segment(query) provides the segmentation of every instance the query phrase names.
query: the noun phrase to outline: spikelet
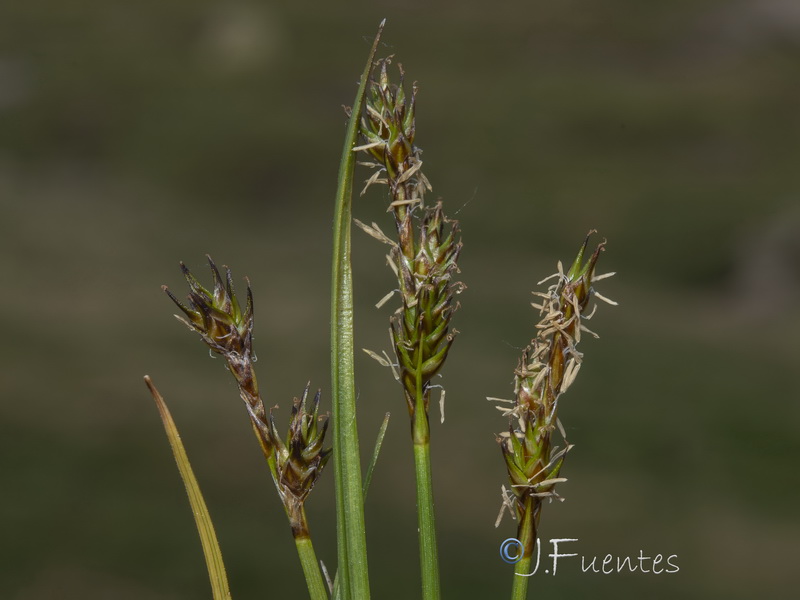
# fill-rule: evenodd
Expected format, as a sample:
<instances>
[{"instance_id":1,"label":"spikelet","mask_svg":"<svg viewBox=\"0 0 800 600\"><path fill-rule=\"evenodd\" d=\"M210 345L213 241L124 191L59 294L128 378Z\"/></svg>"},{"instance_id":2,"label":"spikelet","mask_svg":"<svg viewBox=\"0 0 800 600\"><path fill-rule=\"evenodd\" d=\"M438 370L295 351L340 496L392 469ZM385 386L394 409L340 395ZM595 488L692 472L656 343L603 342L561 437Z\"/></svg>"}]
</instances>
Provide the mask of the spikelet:
<instances>
[{"instance_id":1,"label":"spikelet","mask_svg":"<svg viewBox=\"0 0 800 600\"><path fill-rule=\"evenodd\" d=\"M588 331L583 323L587 316L585 312L593 296L607 300L594 293L595 269L600 252L604 250L605 242L599 244L589 259L583 262L590 235L590 231L568 273L564 273L560 262L558 273L540 282L556 279L545 293L535 292L540 302L533 305L541 313L536 336L523 352L514 376L514 399L512 407L504 406L498 408L509 417L509 430L498 436L511 483L511 492L504 491L505 502L501 511L513 504L521 524L527 499L532 500L534 527L538 520L544 498L559 498L555 491L556 484L565 481L560 474L565 456L572 446L568 444L557 414L559 398L572 384L580 368L583 355L576 349L582 333ZM554 433L557 428L563 440L561 447L555 445Z\"/></svg>"},{"instance_id":2,"label":"spikelet","mask_svg":"<svg viewBox=\"0 0 800 600\"><path fill-rule=\"evenodd\" d=\"M234 291L230 269L226 268L225 284L212 258L207 256L212 273L213 287L210 291L202 286L186 266L180 262L180 267L189 286L188 306L182 304L166 286L161 287L186 316L175 316L199 335L206 345L214 352L224 357L228 368L236 380L241 397L247 406L263 451L268 460L272 451L272 441L257 428L257 422L266 422L267 417L265 407L260 395L253 365L255 359L252 346L252 336L254 322L252 293L248 280L246 306L243 312Z\"/></svg>"},{"instance_id":3,"label":"spikelet","mask_svg":"<svg viewBox=\"0 0 800 600\"><path fill-rule=\"evenodd\" d=\"M307 524L304 512L304 503L320 476L331 455L331 448L324 449L323 444L329 421L326 417L319 417L320 391L316 392L310 411L306 405L310 386L309 382L300 398L294 398L289 428L284 441L280 435L271 410L267 424L253 419L263 434L271 439L276 467L275 484L290 520L295 537L308 536Z\"/></svg>"},{"instance_id":4,"label":"spikelet","mask_svg":"<svg viewBox=\"0 0 800 600\"><path fill-rule=\"evenodd\" d=\"M387 184L390 196L389 209L394 214L397 242L390 240L389 265L397 277L402 306L392 315L390 331L410 416L413 420L420 397L426 416L430 400L431 380L441 369L457 332L451 326L451 320L457 305L453 297L465 287L452 279L458 271L457 262L462 249L459 224L445 217L441 201L430 207L424 206L423 196L432 187L422 172L421 150L414 145L416 131L415 116L417 85L413 84L410 98L406 95L403 84L404 72L401 66L399 84L390 84L388 70L391 60L387 58L377 62L378 79L371 82L360 130L363 144L355 149L367 153L373 160L364 164L377 170L366 184ZM361 226L372 236L386 241L386 236L377 234L376 227Z\"/></svg>"}]
</instances>

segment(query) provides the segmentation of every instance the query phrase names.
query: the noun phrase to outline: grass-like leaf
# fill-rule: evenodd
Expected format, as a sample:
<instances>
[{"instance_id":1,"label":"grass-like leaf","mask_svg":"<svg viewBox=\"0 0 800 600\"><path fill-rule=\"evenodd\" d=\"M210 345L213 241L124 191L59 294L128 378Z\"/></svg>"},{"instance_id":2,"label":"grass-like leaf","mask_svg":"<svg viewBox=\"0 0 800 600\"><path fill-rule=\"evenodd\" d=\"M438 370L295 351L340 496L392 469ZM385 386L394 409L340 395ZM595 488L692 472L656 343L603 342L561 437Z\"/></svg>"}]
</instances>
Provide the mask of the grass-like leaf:
<instances>
[{"instance_id":1,"label":"grass-like leaf","mask_svg":"<svg viewBox=\"0 0 800 600\"><path fill-rule=\"evenodd\" d=\"M376 463L379 456L385 434L388 427L390 417L390 413L387 412L378 433L375 444L370 464L368 466L363 485L363 496L365 501Z\"/></svg>"},{"instance_id":2,"label":"grass-like leaf","mask_svg":"<svg viewBox=\"0 0 800 600\"><path fill-rule=\"evenodd\" d=\"M368 600L370 596L368 572L361 472L356 418L355 399L351 251L352 194L355 159L354 149L368 80L385 19L380 26L369 55L351 111L340 163L334 222L334 238L332 276L332 347L331 351L333 400L332 419L337 518L338 565L344 599Z\"/></svg>"},{"instance_id":3,"label":"grass-like leaf","mask_svg":"<svg viewBox=\"0 0 800 600\"><path fill-rule=\"evenodd\" d=\"M363 484L363 498L365 502L372 477L380 452L390 418L390 413L387 412L379 429L370 463L369 463ZM333 600L341 600L341 585L339 572L337 572L333 586Z\"/></svg>"},{"instance_id":4,"label":"grass-like leaf","mask_svg":"<svg viewBox=\"0 0 800 600\"><path fill-rule=\"evenodd\" d=\"M181 476L183 480L201 541L211 585L214 600L230 600L231 596L221 552L212 521L176 426L163 398L156 388L149 376L144 376L145 382L151 393L158 409Z\"/></svg>"}]
</instances>

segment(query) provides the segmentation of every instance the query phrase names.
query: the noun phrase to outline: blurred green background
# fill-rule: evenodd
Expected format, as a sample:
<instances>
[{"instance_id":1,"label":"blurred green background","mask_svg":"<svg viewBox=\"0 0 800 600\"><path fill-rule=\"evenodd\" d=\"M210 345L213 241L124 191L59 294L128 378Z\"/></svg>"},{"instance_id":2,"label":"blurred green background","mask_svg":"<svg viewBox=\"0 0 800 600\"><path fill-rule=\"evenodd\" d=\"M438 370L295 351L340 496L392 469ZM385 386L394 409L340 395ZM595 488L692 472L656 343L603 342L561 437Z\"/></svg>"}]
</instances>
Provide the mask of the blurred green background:
<instances>
[{"instance_id":1,"label":"blurred green background","mask_svg":"<svg viewBox=\"0 0 800 600\"><path fill-rule=\"evenodd\" d=\"M236 599L304 597L305 589L289 531L231 377L179 323L161 285L184 291L177 263L182 259L206 281L205 252L254 283L259 378L282 419L308 379L329 398L329 275L333 197L345 118L376 25L388 16L383 54L394 53L418 82L418 137L434 192L463 223L462 295L455 321L461 333L444 370L447 421L433 427L432 450L445 597L505 598L512 570L498 558L498 543L515 532L511 521L494 528L505 470L493 436L506 425L484 396L508 397L519 351L535 332L529 291L561 261L570 261L590 227L610 240L599 269L620 272L597 287L621 306L601 306L592 326L602 339L584 341L585 364L560 413L575 447L565 468L564 503L544 507L541 538L579 538L568 550L588 556L678 555L679 574L583 574L574 558L560 564L558 576L535 576L535 598L794 598L798 584L800 411L797 379L800 283L800 5L792 0L441 2L76 1L32 0L0 3L0 237L2 356L0 387L0 597L16 600L210 598L201 550L181 483L142 375L150 373L170 404L213 513ZM368 453L383 412L394 414L370 494L367 517L374 598L418 598L415 503L408 430L401 390L377 363L360 354L356 364L364 454ZM386 350L389 306L373 308L393 283L379 243L354 231L357 347ZM332 471L308 501L319 557L336 564ZM355 201L355 216L390 227L380 190Z\"/></svg>"}]
</instances>

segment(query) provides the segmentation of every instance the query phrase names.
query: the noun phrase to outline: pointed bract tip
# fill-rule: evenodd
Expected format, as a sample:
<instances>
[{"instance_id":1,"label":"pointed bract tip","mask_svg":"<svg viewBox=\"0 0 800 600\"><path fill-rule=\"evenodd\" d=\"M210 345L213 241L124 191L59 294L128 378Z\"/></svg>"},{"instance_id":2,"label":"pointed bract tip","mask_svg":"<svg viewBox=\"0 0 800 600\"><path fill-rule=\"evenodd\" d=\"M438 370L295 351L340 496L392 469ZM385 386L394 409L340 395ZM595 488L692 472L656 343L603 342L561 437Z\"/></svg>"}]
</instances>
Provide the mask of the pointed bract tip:
<instances>
[{"instance_id":1,"label":"pointed bract tip","mask_svg":"<svg viewBox=\"0 0 800 600\"><path fill-rule=\"evenodd\" d=\"M317 414L321 398L321 389L318 389L315 394L314 399L314 409L313 411L315 415Z\"/></svg>"},{"instance_id":2,"label":"pointed bract tip","mask_svg":"<svg viewBox=\"0 0 800 600\"><path fill-rule=\"evenodd\" d=\"M575 259L567 273L568 280L573 281L579 277L589 269L590 267L591 260L585 264L583 264L583 258L591 236L598 231L595 229L591 229L587 234ZM592 257L596 262L597 249ZM605 240L599 245L602 246L605 244Z\"/></svg>"},{"instance_id":3,"label":"pointed bract tip","mask_svg":"<svg viewBox=\"0 0 800 600\"><path fill-rule=\"evenodd\" d=\"M252 289L251 291L249 280L247 282L247 293L246 314L252 317L254 313L253 302Z\"/></svg>"},{"instance_id":4,"label":"pointed bract tip","mask_svg":"<svg viewBox=\"0 0 800 600\"><path fill-rule=\"evenodd\" d=\"M216 265L210 256L206 255L210 267L212 271L212 277L214 278L215 284L219 279L221 282L222 278ZM223 265L223 269L225 268Z\"/></svg>"},{"instance_id":5,"label":"pointed bract tip","mask_svg":"<svg viewBox=\"0 0 800 600\"><path fill-rule=\"evenodd\" d=\"M162 285L161 289L177 304L182 307L182 304L166 285Z\"/></svg>"},{"instance_id":6,"label":"pointed bract tip","mask_svg":"<svg viewBox=\"0 0 800 600\"><path fill-rule=\"evenodd\" d=\"M160 400L161 396L149 375L145 375L144 378L145 383L154 399L156 400Z\"/></svg>"},{"instance_id":7,"label":"pointed bract tip","mask_svg":"<svg viewBox=\"0 0 800 600\"><path fill-rule=\"evenodd\" d=\"M598 244L584 270L585 271L589 270L590 268L593 269L598 259L600 252L605 251L606 241L605 239Z\"/></svg>"}]
</instances>

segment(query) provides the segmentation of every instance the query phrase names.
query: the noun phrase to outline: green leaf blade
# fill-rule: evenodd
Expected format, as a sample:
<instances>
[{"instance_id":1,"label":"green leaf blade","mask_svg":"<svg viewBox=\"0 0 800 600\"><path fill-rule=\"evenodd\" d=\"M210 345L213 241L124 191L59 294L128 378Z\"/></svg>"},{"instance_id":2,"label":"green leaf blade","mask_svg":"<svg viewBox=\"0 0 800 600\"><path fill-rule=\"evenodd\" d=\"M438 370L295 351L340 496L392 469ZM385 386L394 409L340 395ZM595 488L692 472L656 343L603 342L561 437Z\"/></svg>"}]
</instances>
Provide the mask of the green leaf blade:
<instances>
[{"instance_id":1,"label":"green leaf blade","mask_svg":"<svg viewBox=\"0 0 800 600\"><path fill-rule=\"evenodd\" d=\"M332 421L337 514L338 565L344 599L369 600L369 587L361 472L356 420L355 400L351 250L352 194L355 160L354 148L367 84L380 37L386 20L380 26L363 72L357 94L351 110L340 163L334 222L334 240L332 273L331 340L332 378L333 398Z\"/></svg>"}]
</instances>

